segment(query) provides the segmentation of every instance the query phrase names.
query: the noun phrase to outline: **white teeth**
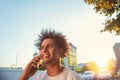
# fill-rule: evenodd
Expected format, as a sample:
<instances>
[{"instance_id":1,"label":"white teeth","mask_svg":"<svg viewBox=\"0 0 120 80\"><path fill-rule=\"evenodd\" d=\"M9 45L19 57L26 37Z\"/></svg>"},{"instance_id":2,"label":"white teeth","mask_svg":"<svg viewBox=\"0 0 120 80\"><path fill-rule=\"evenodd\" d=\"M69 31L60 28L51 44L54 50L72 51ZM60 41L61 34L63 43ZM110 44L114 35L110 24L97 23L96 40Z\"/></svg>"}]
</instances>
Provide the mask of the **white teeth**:
<instances>
[{"instance_id":1,"label":"white teeth","mask_svg":"<svg viewBox=\"0 0 120 80\"><path fill-rule=\"evenodd\" d=\"M43 56L43 57L47 57L50 56L46 54L44 55Z\"/></svg>"}]
</instances>

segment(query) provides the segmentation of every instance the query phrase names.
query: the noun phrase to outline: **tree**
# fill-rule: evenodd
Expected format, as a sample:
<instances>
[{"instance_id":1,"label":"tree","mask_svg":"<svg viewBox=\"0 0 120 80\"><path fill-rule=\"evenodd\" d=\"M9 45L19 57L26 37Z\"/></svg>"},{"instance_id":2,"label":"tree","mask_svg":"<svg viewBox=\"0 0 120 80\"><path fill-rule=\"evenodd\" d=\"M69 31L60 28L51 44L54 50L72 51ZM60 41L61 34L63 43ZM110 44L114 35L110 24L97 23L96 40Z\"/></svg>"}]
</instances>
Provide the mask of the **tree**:
<instances>
[{"instance_id":1,"label":"tree","mask_svg":"<svg viewBox=\"0 0 120 80\"><path fill-rule=\"evenodd\" d=\"M108 70L113 71L111 72L115 71L116 67L116 65L115 60L111 58L107 63L107 66Z\"/></svg>"},{"instance_id":2,"label":"tree","mask_svg":"<svg viewBox=\"0 0 120 80\"><path fill-rule=\"evenodd\" d=\"M120 0L85 0L83 1L89 5L93 5L96 12L97 13L104 14L106 17L106 19L104 23L102 24L106 26L105 27L103 30L100 31L103 32L107 31L111 32L115 32L116 35L120 35ZM115 17L112 16L115 15Z\"/></svg>"},{"instance_id":3,"label":"tree","mask_svg":"<svg viewBox=\"0 0 120 80\"><path fill-rule=\"evenodd\" d=\"M33 57L36 56L40 55L39 54L39 53L35 51L33 55Z\"/></svg>"},{"instance_id":4,"label":"tree","mask_svg":"<svg viewBox=\"0 0 120 80\"><path fill-rule=\"evenodd\" d=\"M86 66L86 70L88 70L93 71L97 73L99 68L98 69L98 65L95 63L97 62L91 61L87 63Z\"/></svg>"}]
</instances>

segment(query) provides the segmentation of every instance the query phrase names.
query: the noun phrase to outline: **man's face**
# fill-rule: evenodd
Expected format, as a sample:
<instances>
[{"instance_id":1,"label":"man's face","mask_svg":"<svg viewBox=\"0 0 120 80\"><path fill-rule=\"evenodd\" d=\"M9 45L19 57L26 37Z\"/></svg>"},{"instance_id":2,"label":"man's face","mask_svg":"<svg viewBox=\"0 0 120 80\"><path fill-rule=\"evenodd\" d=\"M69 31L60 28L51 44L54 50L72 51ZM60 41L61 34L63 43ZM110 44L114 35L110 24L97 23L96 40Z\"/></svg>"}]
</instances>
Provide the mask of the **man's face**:
<instances>
[{"instance_id":1,"label":"man's face","mask_svg":"<svg viewBox=\"0 0 120 80\"><path fill-rule=\"evenodd\" d=\"M58 61L59 61L60 55L59 54L60 50L57 45L55 41L53 39L49 38L48 38L44 40L43 41L40 48L40 54L42 57L43 62L46 63L53 63L54 61L54 63Z\"/></svg>"}]
</instances>

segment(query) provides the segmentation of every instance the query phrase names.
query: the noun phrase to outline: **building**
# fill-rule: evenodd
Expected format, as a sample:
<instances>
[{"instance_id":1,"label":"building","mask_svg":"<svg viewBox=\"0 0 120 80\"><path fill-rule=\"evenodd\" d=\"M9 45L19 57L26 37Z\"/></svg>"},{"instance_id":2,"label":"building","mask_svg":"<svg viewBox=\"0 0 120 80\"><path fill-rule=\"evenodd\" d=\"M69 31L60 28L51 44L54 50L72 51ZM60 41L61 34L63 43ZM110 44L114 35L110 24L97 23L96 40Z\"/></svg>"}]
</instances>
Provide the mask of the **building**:
<instances>
[{"instance_id":1,"label":"building","mask_svg":"<svg viewBox=\"0 0 120 80\"><path fill-rule=\"evenodd\" d=\"M118 70L120 70L120 43L115 43L114 47L113 45L114 53L116 58L116 62L117 66L116 64Z\"/></svg>"},{"instance_id":2,"label":"building","mask_svg":"<svg viewBox=\"0 0 120 80\"><path fill-rule=\"evenodd\" d=\"M73 69L75 68L73 67L77 65L77 50L76 46L75 46L71 43L69 43L70 47L70 50L66 58L64 58L64 65Z\"/></svg>"}]
</instances>

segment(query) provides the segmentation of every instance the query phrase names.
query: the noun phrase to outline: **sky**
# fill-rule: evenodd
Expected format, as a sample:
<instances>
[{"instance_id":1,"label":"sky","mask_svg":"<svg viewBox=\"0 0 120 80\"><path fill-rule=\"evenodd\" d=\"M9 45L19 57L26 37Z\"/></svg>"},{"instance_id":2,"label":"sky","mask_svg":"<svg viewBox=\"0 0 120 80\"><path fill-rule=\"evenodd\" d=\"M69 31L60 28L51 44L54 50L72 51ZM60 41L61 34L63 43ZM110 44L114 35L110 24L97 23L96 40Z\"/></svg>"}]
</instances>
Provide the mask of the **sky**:
<instances>
[{"instance_id":1,"label":"sky","mask_svg":"<svg viewBox=\"0 0 120 80\"><path fill-rule=\"evenodd\" d=\"M16 63L18 67L25 67L27 63L31 60L35 51L37 51L36 47L34 45L35 41L38 37L39 32L40 33L41 29L51 28L57 31L62 32L65 34L69 42L73 43L77 48L77 57L78 63L82 63L90 61L103 61L111 59L109 58L113 58L115 59L113 48L114 44L120 42L120 38L119 36L115 36L115 33L104 32L100 32L104 27L105 26L101 24L105 22L105 16L100 14L96 13L92 6L88 6L88 5L84 3L84 0L0 0L0 46L0 67L9 67L15 65Z\"/></svg>"}]
</instances>

